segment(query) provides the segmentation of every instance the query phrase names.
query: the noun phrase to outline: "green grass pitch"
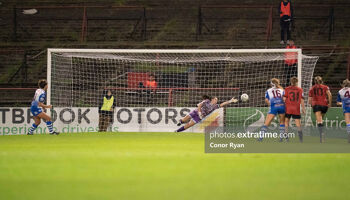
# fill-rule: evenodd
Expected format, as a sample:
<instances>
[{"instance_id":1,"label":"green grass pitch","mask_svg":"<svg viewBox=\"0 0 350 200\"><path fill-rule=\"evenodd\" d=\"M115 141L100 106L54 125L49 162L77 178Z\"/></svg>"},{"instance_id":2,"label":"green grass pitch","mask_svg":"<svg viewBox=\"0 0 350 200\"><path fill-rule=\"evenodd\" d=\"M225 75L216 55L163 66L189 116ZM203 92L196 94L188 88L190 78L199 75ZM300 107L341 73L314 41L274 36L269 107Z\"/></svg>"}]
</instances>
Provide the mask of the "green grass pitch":
<instances>
[{"instance_id":1,"label":"green grass pitch","mask_svg":"<svg viewBox=\"0 0 350 200\"><path fill-rule=\"evenodd\" d=\"M44 135L24 136L0 136L0 199L4 200L15 199L48 199L52 200L73 199L169 199L249 199L253 200L262 199L294 199L320 200L325 199L350 199L350 154L204 154L204 138L202 134L180 133L80 133L78 134L62 134L58 136Z\"/></svg>"}]
</instances>

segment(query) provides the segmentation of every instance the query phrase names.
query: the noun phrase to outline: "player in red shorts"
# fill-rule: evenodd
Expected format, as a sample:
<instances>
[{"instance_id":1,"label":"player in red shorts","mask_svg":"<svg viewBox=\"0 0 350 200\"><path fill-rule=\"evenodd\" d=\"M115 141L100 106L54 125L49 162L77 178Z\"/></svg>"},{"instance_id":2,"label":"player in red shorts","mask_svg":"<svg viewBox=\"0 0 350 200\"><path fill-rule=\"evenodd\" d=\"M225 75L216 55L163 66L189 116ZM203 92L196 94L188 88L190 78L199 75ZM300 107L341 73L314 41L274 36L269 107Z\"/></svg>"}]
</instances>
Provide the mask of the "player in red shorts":
<instances>
[{"instance_id":1,"label":"player in red shorts","mask_svg":"<svg viewBox=\"0 0 350 200\"><path fill-rule=\"evenodd\" d=\"M323 132L323 118L327 111L330 106L331 108L332 95L330 92L329 87L323 84L322 78L320 76L316 76L314 79L315 85L310 89L309 94L309 102L312 106L313 107L313 111L315 114L319 132L320 136L320 143L324 142L325 138L325 134Z\"/></svg>"},{"instance_id":2,"label":"player in red shorts","mask_svg":"<svg viewBox=\"0 0 350 200\"><path fill-rule=\"evenodd\" d=\"M302 113L305 114L305 106L302 88L298 87L297 85L298 81L298 77L292 77L290 80L291 86L290 86L286 88L285 89L284 99L286 107L285 122L285 133L288 133L288 128L290 120L292 117L295 121L296 125L298 129L298 134L300 142L303 142L303 137L301 125L301 120L300 122L301 117L300 108L300 104L302 107ZM283 142L283 138L279 138L282 140ZM288 141L288 138L285 139Z\"/></svg>"}]
</instances>

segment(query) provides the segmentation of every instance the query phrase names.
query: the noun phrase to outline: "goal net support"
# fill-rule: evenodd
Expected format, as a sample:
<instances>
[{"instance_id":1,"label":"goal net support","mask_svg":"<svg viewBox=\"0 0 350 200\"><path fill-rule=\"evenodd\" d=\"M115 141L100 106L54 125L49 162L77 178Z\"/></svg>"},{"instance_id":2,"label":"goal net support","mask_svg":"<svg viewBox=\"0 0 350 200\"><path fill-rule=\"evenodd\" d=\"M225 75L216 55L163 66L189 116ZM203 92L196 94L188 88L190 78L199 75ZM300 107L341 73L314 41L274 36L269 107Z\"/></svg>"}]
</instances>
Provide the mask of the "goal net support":
<instances>
[{"instance_id":1,"label":"goal net support","mask_svg":"<svg viewBox=\"0 0 350 200\"><path fill-rule=\"evenodd\" d=\"M163 131L172 132L177 129L176 122L198 106L204 94L217 97L220 103L228 100L234 97L239 98L241 94L245 93L249 95L249 102L239 102L217 110L188 131L195 132L201 132L210 130L214 127L233 127L256 128L262 125L268 110L265 100L265 92L270 86L270 78L278 78L282 86L287 87L289 77L297 76L299 80L299 86L303 88L305 101L307 103L309 89L312 85L312 77L318 57L302 55L301 49L240 49L224 50L218 49L196 50L159 50L139 49L135 50L123 49L48 49L47 77L49 85L47 103L54 105L53 115L56 120L55 125L59 131L68 132L78 132L87 131L86 127L90 127L89 131L97 131L99 117L98 108L102 103L105 92L109 90L116 99L116 105L112 119L111 131ZM311 107L307 104L307 113L302 118L303 125L309 125L311 114Z\"/></svg>"}]
</instances>

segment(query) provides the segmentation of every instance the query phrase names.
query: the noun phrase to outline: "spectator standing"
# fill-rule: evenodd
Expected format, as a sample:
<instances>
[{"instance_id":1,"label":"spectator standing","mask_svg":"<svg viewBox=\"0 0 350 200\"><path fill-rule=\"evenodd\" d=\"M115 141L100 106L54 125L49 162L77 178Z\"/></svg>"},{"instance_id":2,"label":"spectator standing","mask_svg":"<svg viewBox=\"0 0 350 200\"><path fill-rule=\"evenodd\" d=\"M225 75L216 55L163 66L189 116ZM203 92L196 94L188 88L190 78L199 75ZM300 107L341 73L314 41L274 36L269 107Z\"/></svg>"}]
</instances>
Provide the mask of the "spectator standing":
<instances>
[{"instance_id":1,"label":"spectator standing","mask_svg":"<svg viewBox=\"0 0 350 200\"><path fill-rule=\"evenodd\" d=\"M280 17L281 35L281 40L280 44L284 44L286 43L285 38L285 32L287 35L287 43L291 38L291 23L293 20L293 9L292 4L290 0L282 0L279 5L278 8L279 13Z\"/></svg>"},{"instance_id":2,"label":"spectator standing","mask_svg":"<svg viewBox=\"0 0 350 200\"><path fill-rule=\"evenodd\" d=\"M289 86L290 84L290 79L295 76L296 78L297 76L297 58L298 54L295 52L286 52L285 55L284 64L284 68L287 81L287 85L285 86ZM294 45L294 41L292 40L290 40L287 45L286 48L287 49L294 49L298 48Z\"/></svg>"},{"instance_id":3,"label":"spectator standing","mask_svg":"<svg viewBox=\"0 0 350 200\"><path fill-rule=\"evenodd\" d=\"M155 79L155 75L151 74L150 74L148 78L144 84L141 81L139 84L139 88L147 88L146 93L147 93L146 98L146 103L150 103L151 101L151 89L153 89L157 88L157 83ZM156 93L156 90L154 90L153 93ZM142 97L141 95L140 97Z\"/></svg>"},{"instance_id":4,"label":"spectator standing","mask_svg":"<svg viewBox=\"0 0 350 200\"><path fill-rule=\"evenodd\" d=\"M101 132L105 132L111 123L113 118L114 113L114 109L116 105L116 101L114 96L112 94L111 90L104 90L103 94L103 98L99 106L99 131Z\"/></svg>"},{"instance_id":5,"label":"spectator standing","mask_svg":"<svg viewBox=\"0 0 350 200\"><path fill-rule=\"evenodd\" d=\"M153 88L151 89L156 88L157 88L157 83L155 79L155 77L152 73L150 76L149 74L149 79L147 80L145 85L147 89L148 88Z\"/></svg>"}]
</instances>

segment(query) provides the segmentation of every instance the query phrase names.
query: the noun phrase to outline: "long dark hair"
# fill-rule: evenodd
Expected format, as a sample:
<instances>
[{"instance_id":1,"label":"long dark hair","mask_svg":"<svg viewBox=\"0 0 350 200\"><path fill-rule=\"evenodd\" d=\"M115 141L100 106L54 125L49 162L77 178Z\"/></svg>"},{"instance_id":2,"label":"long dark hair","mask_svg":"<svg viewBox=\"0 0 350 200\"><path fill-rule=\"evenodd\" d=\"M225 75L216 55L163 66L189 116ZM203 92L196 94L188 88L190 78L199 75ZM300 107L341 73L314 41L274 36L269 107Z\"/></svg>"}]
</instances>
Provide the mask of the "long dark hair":
<instances>
[{"instance_id":1,"label":"long dark hair","mask_svg":"<svg viewBox=\"0 0 350 200\"><path fill-rule=\"evenodd\" d=\"M212 98L208 95L204 94L206 95L202 95L202 99L205 100L211 100Z\"/></svg>"},{"instance_id":2,"label":"long dark hair","mask_svg":"<svg viewBox=\"0 0 350 200\"><path fill-rule=\"evenodd\" d=\"M47 80L46 79L42 79L38 81L38 87L42 89L44 89L47 84Z\"/></svg>"}]
</instances>

